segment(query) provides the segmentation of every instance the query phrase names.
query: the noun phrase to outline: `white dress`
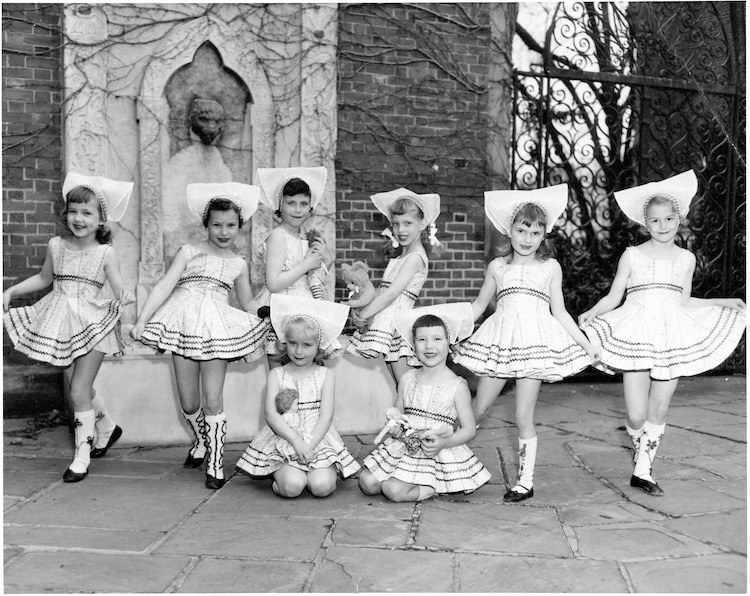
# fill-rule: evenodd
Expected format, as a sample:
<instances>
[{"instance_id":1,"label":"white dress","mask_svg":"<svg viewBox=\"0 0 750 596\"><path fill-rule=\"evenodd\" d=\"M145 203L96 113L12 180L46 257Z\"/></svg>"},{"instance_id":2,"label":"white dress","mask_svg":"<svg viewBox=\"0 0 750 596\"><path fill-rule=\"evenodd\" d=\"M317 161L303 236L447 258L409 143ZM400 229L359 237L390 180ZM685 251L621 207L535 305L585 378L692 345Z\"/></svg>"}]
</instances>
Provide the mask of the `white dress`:
<instances>
[{"instance_id":1,"label":"white dress","mask_svg":"<svg viewBox=\"0 0 750 596\"><path fill-rule=\"evenodd\" d=\"M550 260L519 265L508 264L504 259L494 259L488 268L488 274L494 275L497 291L497 304L495 312L487 318L472 336L457 346L453 355L453 361L466 367L477 375L504 378L532 378L550 382L557 381L581 371L591 362L583 348L574 340L550 311L550 296L551 264Z\"/></svg>"},{"instance_id":2,"label":"white dress","mask_svg":"<svg viewBox=\"0 0 750 596\"><path fill-rule=\"evenodd\" d=\"M627 249L631 266L631 272L626 287L626 298L623 305L594 319L585 330L591 342L602 347L602 365L611 371L649 370L653 379L666 380L703 373L717 366L730 356L742 338L746 323L744 314L730 308L716 306L682 307L682 285L692 260L688 251L681 248L678 258L667 260L650 258L635 246Z\"/></svg>"},{"instance_id":3,"label":"white dress","mask_svg":"<svg viewBox=\"0 0 750 596\"><path fill-rule=\"evenodd\" d=\"M243 357L250 362L263 356L262 348L268 323L255 315L230 306L228 302L229 294L236 278L245 272L247 265L241 256L225 258L206 253L193 244L181 247L187 260L187 265L173 291L144 327L140 342L161 351L169 351L194 360L226 359L231 360Z\"/></svg>"},{"instance_id":4,"label":"white dress","mask_svg":"<svg viewBox=\"0 0 750 596\"><path fill-rule=\"evenodd\" d=\"M371 324L363 334L356 330L346 350L366 358L376 358L384 356L386 361L396 361L403 356L410 357L414 355L406 342L396 330L394 322L396 314L413 308L427 276L428 270L428 260L420 254L423 261L423 268L413 276L407 287L403 290L395 300L374 316ZM387 289L396 278L407 257L403 255L389 261L376 295L380 294Z\"/></svg>"},{"instance_id":5,"label":"white dress","mask_svg":"<svg viewBox=\"0 0 750 596\"><path fill-rule=\"evenodd\" d=\"M112 248L110 244L101 244L86 250L80 251L64 248L61 237L53 237L49 243L53 264L53 290L31 306L10 309L4 316L4 325L16 349L34 359L67 368L77 358L93 350L109 354L118 354L122 352L119 336L119 320L123 306L119 301L102 296L102 289L106 281L104 266L105 257Z\"/></svg>"},{"instance_id":6,"label":"white dress","mask_svg":"<svg viewBox=\"0 0 750 596\"><path fill-rule=\"evenodd\" d=\"M435 457L428 457L421 448L414 449L401 440L389 436L364 459L364 466L381 482L389 478L394 478L410 484L430 486L438 493L472 492L487 482L492 477L466 444L442 449ZM455 403L455 393L459 386L467 382L459 376L446 383L435 385L419 384L416 380L416 371L412 369L405 373L400 382L404 384L404 414L408 416L414 429L425 430L441 424L453 426L457 418Z\"/></svg>"},{"instance_id":7,"label":"white dress","mask_svg":"<svg viewBox=\"0 0 750 596\"><path fill-rule=\"evenodd\" d=\"M267 425L262 428L242 455L236 466L252 476L266 476L274 473L284 465L288 464L304 471L334 466L341 477L345 478L357 472L361 467L349 452L332 423L325 435L315 447L313 460L305 465L296 460L296 453L290 444L278 435ZM298 382L281 367L274 369L278 377L280 389L288 388L297 390L299 394L298 402L299 428L303 437L310 436L319 418L322 391L328 370L320 365L309 376Z\"/></svg>"}]
</instances>

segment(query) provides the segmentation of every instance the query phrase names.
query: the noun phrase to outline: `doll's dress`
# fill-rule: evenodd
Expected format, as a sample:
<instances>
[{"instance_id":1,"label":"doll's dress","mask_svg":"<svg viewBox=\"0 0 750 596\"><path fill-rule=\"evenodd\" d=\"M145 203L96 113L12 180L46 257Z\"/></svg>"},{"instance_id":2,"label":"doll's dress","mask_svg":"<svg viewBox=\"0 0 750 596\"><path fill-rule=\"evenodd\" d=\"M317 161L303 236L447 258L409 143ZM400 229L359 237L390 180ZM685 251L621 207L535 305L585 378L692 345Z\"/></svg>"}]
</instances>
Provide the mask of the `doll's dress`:
<instances>
[{"instance_id":1,"label":"doll's dress","mask_svg":"<svg viewBox=\"0 0 750 596\"><path fill-rule=\"evenodd\" d=\"M194 245L183 245L182 249L187 261L186 267L172 292L144 327L140 342L161 351L167 351L195 360L225 359L230 360L242 358L250 362L263 356L262 348L268 323L255 315L233 307L229 305L229 295L236 278L242 274L247 266L245 260L239 256L225 258L209 254Z\"/></svg>"},{"instance_id":2,"label":"doll's dress","mask_svg":"<svg viewBox=\"0 0 750 596\"><path fill-rule=\"evenodd\" d=\"M364 459L363 465L381 482L389 478L394 478L410 484L432 486L437 493L472 492L487 482L491 475L466 444L442 449L435 457L428 457L421 448L413 451L401 440L389 436ZM429 429L441 424L447 424L452 427L456 420L455 395L459 386L467 382L459 376L445 383L433 385L417 383L416 371L412 369L405 373L401 380L404 385L404 414L409 417L414 429Z\"/></svg>"},{"instance_id":3,"label":"doll's dress","mask_svg":"<svg viewBox=\"0 0 750 596\"><path fill-rule=\"evenodd\" d=\"M295 412L287 412L281 415L291 429L295 431L303 440L309 443L312 439L312 433L304 429L301 423L302 421L299 411ZM289 442L285 439L276 435L276 448L280 454L285 457L287 461L292 461L297 459L297 453Z\"/></svg>"},{"instance_id":4,"label":"doll's dress","mask_svg":"<svg viewBox=\"0 0 750 596\"><path fill-rule=\"evenodd\" d=\"M102 289L107 281L104 266L106 255L113 248L108 244L100 244L90 249L79 251L66 248L61 237L53 237L49 242L53 266L53 290L31 306L12 308L4 316L4 325L16 349L32 358L58 366L68 367L76 359L94 350L108 354L122 354L122 348L118 340L119 326L122 304L116 299L103 296Z\"/></svg>"},{"instance_id":5,"label":"doll's dress","mask_svg":"<svg viewBox=\"0 0 750 596\"><path fill-rule=\"evenodd\" d=\"M293 235L283 228L279 228L284 232L285 246L285 257L281 272L287 272L302 262L309 249L309 243L304 235ZM323 266L302 276L289 286L275 293L310 298L314 298L310 285L310 278L313 274L322 282L325 276L322 272ZM275 355L279 353L276 334L272 326L268 325L265 348L267 354ZM262 306L270 306L271 291L265 285L254 299ZM326 352L327 357L335 357L344 350L339 341L335 340ZM263 253L265 257L266 246L264 242Z\"/></svg>"},{"instance_id":6,"label":"doll's dress","mask_svg":"<svg viewBox=\"0 0 750 596\"><path fill-rule=\"evenodd\" d=\"M692 260L689 251L682 249L676 259L655 259L648 256L636 247L628 247L631 270L626 286L626 301L619 307L595 318L585 330L591 342L602 347L602 366L611 371L649 370L653 379L666 380L699 374L714 368L731 355L741 339L746 325L745 315L731 308L715 306L682 307L683 284Z\"/></svg>"},{"instance_id":7,"label":"doll's dress","mask_svg":"<svg viewBox=\"0 0 750 596\"><path fill-rule=\"evenodd\" d=\"M357 472L361 467L351 455L332 423L325 435L314 448L314 460L305 465L296 461L296 452L285 440L280 438L267 424L262 428L244 452L237 463L237 467L253 476L267 476L281 468L285 463L306 472L315 469L325 468L334 465L339 475L345 478ZM298 403L298 411L300 419L299 427L302 432L311 434L319 418L322 391L328 370L320 365L309 376L298 382L281 367L274 369L278 377L280 389L297 389L299 394ZM279 449L280 440L288 444L289 448ZM293 454L295 459L289 459Z\"/></svg>"},{"instance_id":8,"label":"doll's dress","mask_svg":"<svg viewBox=\"0 0 750 596\"><path fill-rule=\"evenodd\" d=\"M422 255L418 253L423 262L423 268L415 274L405 289L387 306L373 317L372 322L364 333L356 331L347 347L347 351L366 358L376 358L384 356L386 361L396 361L405 356L410 357L414 354L406 342L397 331L394 324L395 316L399 313L413 308L428 274L428 260ZM402 255L389 261L377 291L376 297L385 291L397 277L408 255Z\"/></svg>"},{"instance_id":9,"label":"doll's dress","mask_svg":"<svg viewBox=\"0 0 750 596\"><path fill-rule=\"evenodd\" d=\"M497 304L496 309L469 338L457 346L452 360L480 376L507 378L532 378L550 382L558 381L582 370L592 362L587 354L551 313L549 291L552 272L550 260L531 264L511 265L499 257L490 264L488 274L495 276Z\"/></svg>"}]
</instances>

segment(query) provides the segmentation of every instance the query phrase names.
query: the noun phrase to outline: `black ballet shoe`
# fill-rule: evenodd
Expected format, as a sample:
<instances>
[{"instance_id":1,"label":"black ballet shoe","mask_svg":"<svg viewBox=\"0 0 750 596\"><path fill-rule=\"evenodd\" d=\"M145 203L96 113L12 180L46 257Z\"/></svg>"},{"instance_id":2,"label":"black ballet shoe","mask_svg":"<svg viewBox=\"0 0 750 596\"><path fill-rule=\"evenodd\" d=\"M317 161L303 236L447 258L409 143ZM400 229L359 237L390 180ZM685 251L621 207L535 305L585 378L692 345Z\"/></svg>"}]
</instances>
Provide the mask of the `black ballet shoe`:
<instances>
[{"instance_id":1,"label":"black ballet shoe","mask_svg":"<svg viewBox=\"0 0 750 596\"><path fill-rule=\"evenodd\" d=\"M210 489L216 490L222 488L227 480L217 478L207 473L206 478L206 487Z\"/></svg>"},{"instance_id":2,"label":"black ballet shoe","mask_svg":"<svg viewBox=\"0 0 750 596\"><path fill-rule=\"evenodd\" d=\"M100 458L105 456L109 448L121 437L122 433L122 428L116 425L105 447L101 448L95 448L91 449L90 454L90 458Z\"/></svg>"},{"instance_id":3,"label":"black ballet shoe","mask_svg":"<svg viewBox=\"0 0 750 596\"><path fill-rule=\"evenodd\" d=\"M268 306L261 306L257 311L257 316L260 318L270 318L270 307Z\"/></svg>"},{"instance_id":4,"label":"black ballet shoe","mask_svg":"<svg viewBox=\"0 0 750 596\"><path fill-rule=\"evenodd\" d=\"M186 468L199 468L202 464L206 456L205 454L201 458L193 457L189 453L183 465Z\"/></svg>"},{"instance_id":5,"label":"black ballet shoe","mask_svg":"<svg viewBox=\"0 0 750 596\"><path fill-rule=\"evenodd\" d=\"M503 498L503 502L509 502L513 503L522 501L534 497L534 492L533 487L524 493L519 492L512 489L505 494Z\"/></svg>"},{"instance_id":6,"label":"black ballet shoe","mask_svg":"<svg viewBox=\"0 0 750 596\"><path fill-rule=\"evenodd\" d=\"M648 494L655 496L663 496L665 492L661 488L657 483L646 480L633 475L631 476L630 485L632 487L641 489Z\"/></svg>"},{"instance_id":7,"label":"black ballet shoe","mask_svg":"<svg viewBox=\"0 0 750 596\"><path fill-rule=\"evenodd\" d=\"M73 472L69 467L65 472L63 476L63 480L68 483L72 483L81 481L87 477L88 471L81 473Z\"/></svg>"}]
</instances>

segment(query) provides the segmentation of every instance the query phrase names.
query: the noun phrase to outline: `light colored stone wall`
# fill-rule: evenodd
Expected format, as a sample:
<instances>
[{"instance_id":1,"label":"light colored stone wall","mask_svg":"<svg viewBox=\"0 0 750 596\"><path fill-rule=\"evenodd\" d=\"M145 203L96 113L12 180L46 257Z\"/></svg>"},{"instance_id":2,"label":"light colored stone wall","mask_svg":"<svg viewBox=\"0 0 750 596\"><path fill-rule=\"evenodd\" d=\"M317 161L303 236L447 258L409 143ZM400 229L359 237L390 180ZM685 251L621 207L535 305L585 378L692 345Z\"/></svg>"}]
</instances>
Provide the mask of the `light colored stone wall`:
<instances>
[{"instance_id":1,"label":"light colored stone wall","mask_svg":"<svg viewBox=\"0 0 750 596\"><path fill-rule=\"evenodd\" d=\"M177 69L191 62L196 51L205 41L214 44L226 68L236 74L253 96L241 146L251 158L250 172L232 172L235 181L253 182L257 167L327 166L329 174L325 195L311 222L333 246L335 210L336 76L337 6L318 4L110 4L88 5L73 4L65 6L64 27L71 43L65 44L64 79L65 169L136 181L136 189L123 221L112 225L126 285L137 285L140 304L171 261L173 248L165 250L164 221L177 219L181 226L194 225L188 237L200 233L201 224L190 217L184 204L180 213L165 212L163 198L175 181L169 178L170 143L164 87ZM263 265L258 250L274 225L272 213L262 206L238 242L238 250L248 258L256 291L262 282ZM135 307L130 306L122 318L126 326L135 319ZM332 289L333 275L328 281Z\"/></svg>"}]
</instances>

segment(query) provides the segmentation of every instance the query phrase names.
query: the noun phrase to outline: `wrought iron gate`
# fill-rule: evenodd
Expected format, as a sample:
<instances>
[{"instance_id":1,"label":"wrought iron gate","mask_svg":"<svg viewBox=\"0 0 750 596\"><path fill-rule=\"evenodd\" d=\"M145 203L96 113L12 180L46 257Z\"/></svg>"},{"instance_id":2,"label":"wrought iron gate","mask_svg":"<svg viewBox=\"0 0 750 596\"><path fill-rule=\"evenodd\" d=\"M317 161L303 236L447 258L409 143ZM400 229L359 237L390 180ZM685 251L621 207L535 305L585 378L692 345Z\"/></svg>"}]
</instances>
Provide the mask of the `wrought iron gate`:
<instances>
[{"instance_id":1,"label":"wrought iron gate","mask_svg":"<svg viewBox=\"0 0 750 596\"><path fill-rule=\"evenodd\" d=\"M649 18L658 26L658 13L654 13L654 2L646 19L641 14L637 39L629 57L625 53L611 61L616 68L591 71L569 51L561 65L560 56L546 62L540 72L514 72L513 188L530 189L566 182L572 191L569 206L556 232L556 250L564 272L564 292L569 311L575 316L587 309L608 291L620 256L627 246L642 242L646 238L617 208L612 192L692 169L699 175L699 194L694 200L686 225L681 227L678 242L696 255L697 261L692 294L698 297L745 297L745 88L739 88L731 77L731 69L701 60L706 73L702 80L696 76L697 69L687 69L691 77L665 76L667 61L657 39L642 32L648 30ZM584 21L591 37L591 3L560 4L547 44L568 42L571 47L581 47L578 39ZM721 370L745 372L745 341ZM701 46L710 56L722 55L728 63L729 51L717 52L715 47ZM652 69L622 67L630 57L634 66L646 60ZM709 18L689 19L685 25L695 30ZM631 74L634 71L653 71L656 63L659 77ZM693 58L681 58L683 66ZM679 3L708 5L713 3Z\"/></svg>"}]
</instances>

